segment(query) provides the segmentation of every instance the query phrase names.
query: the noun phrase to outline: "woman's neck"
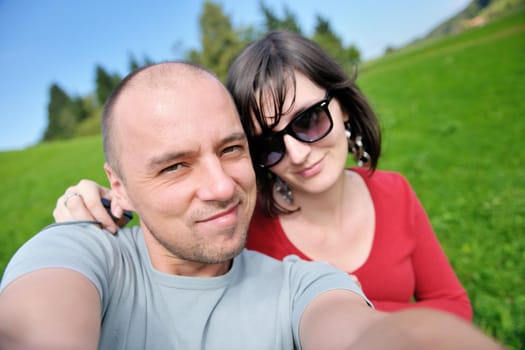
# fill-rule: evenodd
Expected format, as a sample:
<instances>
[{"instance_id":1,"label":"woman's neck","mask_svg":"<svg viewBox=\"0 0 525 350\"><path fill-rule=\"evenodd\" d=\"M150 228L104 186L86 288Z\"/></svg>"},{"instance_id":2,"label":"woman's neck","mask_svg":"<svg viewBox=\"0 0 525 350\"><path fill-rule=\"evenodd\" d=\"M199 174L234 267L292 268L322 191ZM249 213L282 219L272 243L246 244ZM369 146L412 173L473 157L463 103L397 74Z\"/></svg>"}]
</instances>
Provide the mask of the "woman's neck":
<instances>
[{"instance_id":1,"label":"woman's neck","mask_svg":"<svg viewBox=\"0 0 525 350\"><path fill-rule=\"evenodd\" d=\"M352 188L355 184L355 176L358 176L354 172L345 170L333 185L328 189L321 193L310 193L302 191L293 191L294 199L293 207L301 207L299 212L292 214L291 218L300 216L302 220L307 221L311 224L316 226L327 227L333 226L334 224L341 223L348 208L352 194Z\"/></svg>"}]
</instances>

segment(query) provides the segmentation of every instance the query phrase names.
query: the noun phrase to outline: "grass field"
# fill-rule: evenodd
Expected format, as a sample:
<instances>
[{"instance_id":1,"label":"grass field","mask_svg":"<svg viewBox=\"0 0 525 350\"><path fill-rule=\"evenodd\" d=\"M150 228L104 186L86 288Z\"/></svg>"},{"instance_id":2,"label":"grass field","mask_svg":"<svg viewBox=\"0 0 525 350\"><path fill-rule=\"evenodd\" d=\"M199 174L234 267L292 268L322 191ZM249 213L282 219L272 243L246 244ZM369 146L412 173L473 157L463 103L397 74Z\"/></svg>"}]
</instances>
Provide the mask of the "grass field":
<instances>
[{"instance_id":1,"label":"grass field","mask_svg":"<svg viewBox=\"0 0 525 350\"><path fill-rule=\"evenodd\" d=\"M521 13L491 25L433 43L423 43L366 65L358 82L376 109L383 123L384 139L384 152L380 168L399 171L406 175L416 190L428 212L440 240L473 302L476 323L514 348L525 349L525 103L525 14Z\"/></svg>"},{"instance_id":2,"label":"grass field","mask_svg":"<svg viewBox=\"0 0 525 350\"><path fill-rule=\"evenodd\" d=\"M381 59L364 63L358 82L376 110L383 124L384 148L379 168L399 171L409 179L427 210L441 242L472 300L475 314L474 322L488 333L494 335L511 349L525 349L525 47L525 12L497 22L439 41L423 43L391 54ZM3 271L8 260L18 247L41 228L52 222L52 212L57 197L63 193L67 185L74 184L82 178L90 178L105 183L100 137L88 137L70 141L45 144L22 151L0 152L0 190L3 195L0 204L4 227L0 235L0 270Z\"/></svg>"}]
</instances>

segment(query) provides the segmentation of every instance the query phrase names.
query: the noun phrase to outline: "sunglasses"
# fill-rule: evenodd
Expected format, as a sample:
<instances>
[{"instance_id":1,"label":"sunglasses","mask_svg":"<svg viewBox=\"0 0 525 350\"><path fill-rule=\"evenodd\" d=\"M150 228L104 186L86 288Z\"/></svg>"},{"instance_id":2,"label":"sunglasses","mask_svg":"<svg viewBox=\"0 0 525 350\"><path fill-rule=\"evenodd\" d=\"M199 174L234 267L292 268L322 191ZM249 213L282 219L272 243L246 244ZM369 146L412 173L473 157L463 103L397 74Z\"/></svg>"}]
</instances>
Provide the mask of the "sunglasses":
<instances>
[{"instance_id":1,"label":"sunglasses","mask_svg":"<svg viewBox=\"0 0 525 350\"><path fill-rule=\"evenodd\" d=\"M284 141L284 135L289 135L302 142L311 143L318 141L325 137L331 130L333 126L333 121L328 108L331 98L328 91L323 100L316 103L294 117L284 129L274 133L258 137L254 142L255 147L254 158L259 166L266 168L274 166L282 160L286 151L286 147Z\"/></svg>"}]
</instances>

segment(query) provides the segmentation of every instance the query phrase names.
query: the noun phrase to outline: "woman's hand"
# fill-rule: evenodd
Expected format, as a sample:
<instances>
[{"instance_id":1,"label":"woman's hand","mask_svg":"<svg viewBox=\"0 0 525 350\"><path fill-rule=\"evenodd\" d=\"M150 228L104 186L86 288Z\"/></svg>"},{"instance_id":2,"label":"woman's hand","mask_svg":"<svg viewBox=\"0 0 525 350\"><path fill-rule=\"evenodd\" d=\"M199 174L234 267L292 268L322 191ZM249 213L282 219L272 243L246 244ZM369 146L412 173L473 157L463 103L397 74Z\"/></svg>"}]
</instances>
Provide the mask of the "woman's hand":
<instances>
[{"instance_id":1,"label":"woman's hand","mask_svg":"<svg viewBox=\"0 0 525 350\"><path fill-rule=\"evenodd\" d=\"M111 200L113 196L110 189L100 186L96 182L89 180L81 180L77 185L69 187L62 196L58 198L53 214L55 221L59 222L83 220L90 221L97 221L101 223L102 228L114 233L118 230L118 226L114 221L103 205L101 199L103 197ZM119 207L116 201L111 201L111 212L115 218L120 218L124 214L123 209Z\"/></svg>"}]
</instances>

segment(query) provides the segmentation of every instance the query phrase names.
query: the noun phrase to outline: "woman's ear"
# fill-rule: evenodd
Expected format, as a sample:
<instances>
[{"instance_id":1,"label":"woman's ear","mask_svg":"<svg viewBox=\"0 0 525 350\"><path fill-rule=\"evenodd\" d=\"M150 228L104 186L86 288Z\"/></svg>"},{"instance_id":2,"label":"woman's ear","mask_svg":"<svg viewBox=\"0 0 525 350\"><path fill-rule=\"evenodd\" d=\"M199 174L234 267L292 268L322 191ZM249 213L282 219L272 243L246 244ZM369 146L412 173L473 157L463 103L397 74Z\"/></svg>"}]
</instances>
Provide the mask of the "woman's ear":
<instances>
[{"instance_id":1,"label":"woman's ear","mask_svg":"<svg viewBox=\"0 0 525 350\"><path fill-rule=\"evenodd\" d=\"M110 186L113 192L113 200L117 200L118 204L122 209L127 210L136 211L127 193L126 187L123 181L116 171L107 163L104 164L104 169L106 173Z\"/></svg>"},{"instance_id":2,"label":"woman's ear","mask_svg":"<svg viewBox=\"0 0 525 350\"><path fill-rule=\"evenodd\" d=\"M349 121L350 118L349 117L348 113L344 111L343 112L343 122L345 122L345 123Z\"/></svg>"}]
</instances>

